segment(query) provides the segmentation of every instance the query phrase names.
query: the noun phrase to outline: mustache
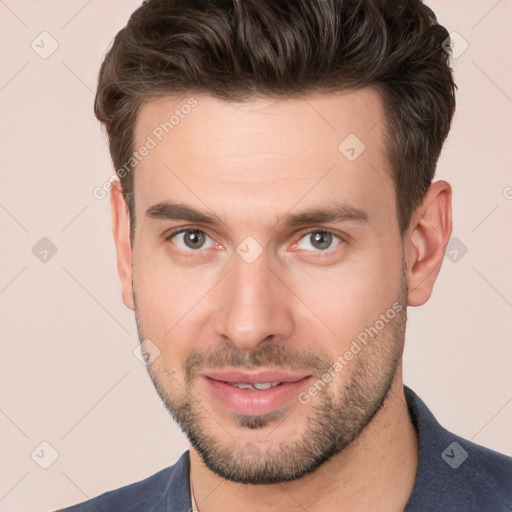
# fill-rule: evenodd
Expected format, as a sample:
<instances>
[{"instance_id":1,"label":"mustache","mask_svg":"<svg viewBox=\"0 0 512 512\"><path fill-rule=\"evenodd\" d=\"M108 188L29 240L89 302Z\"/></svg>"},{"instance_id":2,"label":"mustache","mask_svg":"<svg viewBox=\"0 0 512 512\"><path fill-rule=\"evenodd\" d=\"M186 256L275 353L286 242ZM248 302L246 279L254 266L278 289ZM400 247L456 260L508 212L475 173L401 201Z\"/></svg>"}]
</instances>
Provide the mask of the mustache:
<instances>
[{"instance_id":1,"label":"mustache","mask_svg":"<svg viewBox=\"0 0 512 512\"><path fill-rule=\"evenodd\" d=\"M303 350L292 349L288 346L277 344L264 345L253 351L244 351L231 344L226 344L211 351L195 350L188 355L183 365L183 369L187 381L193 380L203 368L221 368L227 366L237 368L252 369L259 367L271 368L291 371L298 370L307 370L312 374L322 375L331 367L333 363L325 352L319 351L315 353Z\"/></svg>"}]
</instances>

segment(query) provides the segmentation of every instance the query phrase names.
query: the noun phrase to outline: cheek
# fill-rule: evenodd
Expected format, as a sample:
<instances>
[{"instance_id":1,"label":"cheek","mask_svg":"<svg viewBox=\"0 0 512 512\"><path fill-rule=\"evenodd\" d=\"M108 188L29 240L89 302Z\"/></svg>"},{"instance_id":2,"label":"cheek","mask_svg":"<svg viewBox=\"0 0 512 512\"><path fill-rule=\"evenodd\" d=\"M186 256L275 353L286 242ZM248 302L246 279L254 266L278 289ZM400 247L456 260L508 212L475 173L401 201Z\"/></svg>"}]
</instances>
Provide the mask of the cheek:
<instances>
[{"instance_id":1,"label":"cheek","mask_svg":"<svg viewBox=\"0 0 512 512\"><path fill-rule=\"evenodd\" d=\"M336 270L314 269L306 272L296 273L292 276L291 288L295 290L307 308L310 328L314 327L322 330L330 337L334 338L337 352L342 353L351 342L362 330L371 325L390 309L400 295L401 255L397 253L377 254L365 258L355 259ZM317 320L312 316L311 311L317 316Z\"/></svg>"},{"instance_id":2,"label":"cheek","mask_svg":"<svg viewBox=\"0 0 512 512\"><path fill-rule=\"evenodd\" d=\"M173 340L175 331L179 323L180 318L186 314L185 307L187 306L183 302L183 283L178 276L162 269L150 259L139 259L133 269L134 288L136 303L137 322L140 334L156 343L162 353L166 358L180 349ZM167 349L170 345L174 345L172 353Z\"/></svg>"},{"instance_id":3,"label":"cheek","mask_svg":"<svg viewBox=\"0 0 512 512\"><path fill-rule=\"evenodd\" d=\"M135 251L133 271L136 297L138 308L151 329L166 329L158 335L164 334L183 315L195 286L197 279L190 273L173 265L164 247L152 247L142 241L141 246L147 246L143 250Z\"/></svg>"},{"instance_id":4,"label":"cheek","mask_svg":"<svg viewBox=\"0 0 512 512\"><path fill-rule=\"evenodd\" d=\"M156 255L156 250L154 256L142 255L136 258L133 271L138 325L144 336L155 342L160 350L167 367L180 365L191 349L201 337L205 322L212 314L207 292L215 286L217 276L211 269L194 267L174 267L165 255ZM205 315L205 308L210 308L207 312Z\"/></svg>"}]
</instances>

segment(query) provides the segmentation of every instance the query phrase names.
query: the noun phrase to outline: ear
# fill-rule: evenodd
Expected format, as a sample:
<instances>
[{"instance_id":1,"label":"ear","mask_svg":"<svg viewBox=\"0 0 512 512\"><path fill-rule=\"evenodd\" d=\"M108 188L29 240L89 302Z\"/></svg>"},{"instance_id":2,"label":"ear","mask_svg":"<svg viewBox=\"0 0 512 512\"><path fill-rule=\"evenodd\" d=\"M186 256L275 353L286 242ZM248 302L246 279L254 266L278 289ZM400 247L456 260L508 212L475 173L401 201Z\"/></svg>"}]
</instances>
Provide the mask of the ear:
<instances>
[{"instance_id":1,"label":"ear","mask_svg":"<svg viewBox=\"0 0 512 512\"><path fill-rule=\"evenodd\" d=\"M124 198L122 186L119 180L112 181L110 193L112 228L117 255L117 265L122 287L122 296L124 304L131 310L135 310L132 283L132 248L130 242L130 222L128 208Z\"/></svg>"},{"instance_id":2,"label":"ear","mask_svg":"<svg viewBox=\"0 0 512 512\"><path fill-rule=\"evenodd\" d=\"M430 186L422 203L413 214L408 230L405 236L405 255L407 268L408 286L408 306L422 306L430 297L444 258L445 251L452 232L452 213L451 208L452 190L450 185L444 181L438 181Z\"/></svg>"}]
</instances>

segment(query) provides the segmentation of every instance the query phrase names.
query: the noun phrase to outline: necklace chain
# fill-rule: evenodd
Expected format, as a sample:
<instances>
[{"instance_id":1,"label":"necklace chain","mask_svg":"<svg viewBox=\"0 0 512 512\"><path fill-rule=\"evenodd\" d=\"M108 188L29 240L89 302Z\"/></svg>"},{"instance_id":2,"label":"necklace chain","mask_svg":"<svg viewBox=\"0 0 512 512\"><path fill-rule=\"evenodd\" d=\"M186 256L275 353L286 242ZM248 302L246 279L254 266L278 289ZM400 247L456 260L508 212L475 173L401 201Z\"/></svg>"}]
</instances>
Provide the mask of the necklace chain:
<instances>
[{"instance_id":1,"label":"necklace chain","mask_svg":"<svg viewBox=\"0 0 512 512\"><path fill-rule=\"evenodd\" d=\"M192 481L192 477L190 473L189 480L189 482L191 494L191 498L192 510L196 512L199 512L195 498Z\"/></svg>"}]
</instances>

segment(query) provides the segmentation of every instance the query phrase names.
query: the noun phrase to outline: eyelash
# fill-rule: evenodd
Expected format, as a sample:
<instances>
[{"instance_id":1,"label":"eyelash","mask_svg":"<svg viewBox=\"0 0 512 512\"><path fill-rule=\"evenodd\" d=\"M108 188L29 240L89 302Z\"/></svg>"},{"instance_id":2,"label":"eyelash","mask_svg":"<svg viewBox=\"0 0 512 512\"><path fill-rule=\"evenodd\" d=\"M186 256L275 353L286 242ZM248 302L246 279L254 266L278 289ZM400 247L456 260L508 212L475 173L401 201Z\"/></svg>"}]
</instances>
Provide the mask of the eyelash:
<instances>
[{"instance_id":1,"label":"eyelash","mask_svg":"<svg viewBox=\"0 0 512 512\"><path fill-rule=\"evenodd\" d=\"M340 240L338 246L347 241L343 237L328 229L322 229L316 228L300 234L298 241L291 245L295 246L305 237L312 234L316 233L329 234L336 238ZM183 227L173 231L167 236L165 238L166 241L171 241L176 235L190 231L196 231L202 233L211 238L206 232L200 229L193 227ZM190 257L197 253L201 252L201 249L197 249L199 250L179 251L187 257ZM310 252L318 253L317 256L321 256L332 252L331 248L324 251L319 250L317 251L307 251Z\"/></svg>"},{"instance_id":2,"label":"eyelash","mask_svg":"<svg viewBox=\"0 0 512 512\"><path fill-rule=\"evenodd\" d=\"M332 235L335 239L339 239L338 245L335 242L333 239L333 246L325 250L307 251L316 254L316 257L320 257L323 255L327 255L333 253L339 245L343 244L346 240L343 237L328 229L320 229L316 228L302 233L300 235L297 242L294 243L293 246L296 246L302 239L315 233L327 234Z\"/></svg>"}]
</instances>

